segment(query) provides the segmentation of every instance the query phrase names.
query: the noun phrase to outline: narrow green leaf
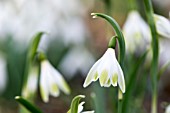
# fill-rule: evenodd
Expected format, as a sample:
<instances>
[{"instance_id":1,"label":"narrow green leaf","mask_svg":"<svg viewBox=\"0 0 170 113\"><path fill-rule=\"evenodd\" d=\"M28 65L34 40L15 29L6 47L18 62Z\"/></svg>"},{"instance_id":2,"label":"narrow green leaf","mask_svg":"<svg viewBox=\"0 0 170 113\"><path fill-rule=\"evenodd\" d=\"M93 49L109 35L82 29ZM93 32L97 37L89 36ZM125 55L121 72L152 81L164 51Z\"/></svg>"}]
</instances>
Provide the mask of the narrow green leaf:
<instances>
[{"instance_id":1,"label":"narrow green leaf","mask_svg":"<svg viewBox=\"0 0 170 113\"><path fill-rule=\"evenodd\" d=\"M28 110L33 113L42 113L42 111L31 104L31 103L19 96L16 96L15 99L17 101L22 105Z\"/></svg>"},{"instance_id":2,"label":"narrow green leaf","mask_svg":"<svg viewBox=\"0 0 170 113\"><path fill-rule=\"evenodd\" d=\"M72 101L70 109L67 113L78 113L78 107L79 103L82 98L86 98L85 97L84 95L79 95L75 97L74 97Z\"/></svg>"},{"instance_id":3,"label":"narrow green leaf","mask_svg":"<svg viewBox=\"0 0 170 113\"><path fill-rule=\"evenodd\" d=\"M158 96L158 71L159 55L159 45L158 34L157 32L155 23L154 18L154 13L153 9L152 2L151 0L144 0L145 11L146 13L148 23L150 27L152 38L152 43L151 41L152 49L152 54L153 58L152 56L151 69L151 75L152 91L152 98L151 113L157 113L157 107L158 101L157 103L158 99L157 100Z\"/></svg>"},{"instance_id":4,"label":"narrow green leaf","mask_svg":"<svg viewBox=\"0 0 170 113\"><path fill-rule=\"evenodd\" d=\"M40 32L38 33L34 36L32 41L29 47L28 52L28 56L27 57L31 60L33 60L35 55L37 51L38 46L41 38L44 33L45 32Z\"/></svg>"},{"instance_id":5,"label":"narrow green leaf","mask_svg":"<svg viewBox=\"0 0 170 113\"><path fill-rule=\"evenodd\" d=\"M41 38L44 33L45 32L41 32L37 33L34 37L33 35L33 38L28 48L28 51L26 60L24 76L24 80L23 85L24 83L23 87L25 87L25 85L27 82L28 72L30 69L28 68L30 68L34 58L36 54L39 43Z\"/></svg>"}]
</instances>

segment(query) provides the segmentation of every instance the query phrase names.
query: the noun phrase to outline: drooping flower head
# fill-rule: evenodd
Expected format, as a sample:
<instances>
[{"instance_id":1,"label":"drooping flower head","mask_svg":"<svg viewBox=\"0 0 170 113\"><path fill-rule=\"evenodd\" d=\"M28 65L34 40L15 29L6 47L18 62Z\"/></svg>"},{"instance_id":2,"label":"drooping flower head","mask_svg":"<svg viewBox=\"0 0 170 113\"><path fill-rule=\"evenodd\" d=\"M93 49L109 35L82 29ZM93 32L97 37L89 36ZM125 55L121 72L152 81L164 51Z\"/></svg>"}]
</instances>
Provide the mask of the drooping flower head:
<instances>
[{"instance_id":1,"label":"drooping flower head","mask_svg":"<svg viewBox=\"0 0 170 113\"><path fill-rule=\"evenodd\" d=\"M50 64L48 60L43 58L43 60L41 60L41 64L39 65L41 65L40 78L40 93L42 98L44 102L48 102L49 100L49 95L56 97L59 96L60 92L61 89L65 94L70 94L70 89L67 83L64 79L62 75Z\"/></svg>"},{"instance_id":2,"label":"drooping flower head","mask_svg":"<svg viewBox=\"0 0 170 113\"><path fill-rule=\"evenodd\" d=\"M126 49L128 52L133 53L137 53L142 52L146 49L149 48L149 45L151 41L151 35L149 27L146 22L145 22L137 11L131 11L128 15L127 20L126 20L124 25L123 28L123 32L125 37Z\"/></svg>"},{"instance_id":3,"label":"drooping flower head","mask_svg":"<svg viewBox=\"0 0 170 113\"><path fill-rule=\"evenodd\" d=\"M93 65L88 74L83 85L83 87L87 87L91 82L96 81L99 79L100 85L103 87L110 87L111 85L115 87L118 84L122 92L125 93L125 84L124 75L122 70L116 58L115 51L114 49L110 48L108 48L104 55Z\"/></svg>"}]
</instances>

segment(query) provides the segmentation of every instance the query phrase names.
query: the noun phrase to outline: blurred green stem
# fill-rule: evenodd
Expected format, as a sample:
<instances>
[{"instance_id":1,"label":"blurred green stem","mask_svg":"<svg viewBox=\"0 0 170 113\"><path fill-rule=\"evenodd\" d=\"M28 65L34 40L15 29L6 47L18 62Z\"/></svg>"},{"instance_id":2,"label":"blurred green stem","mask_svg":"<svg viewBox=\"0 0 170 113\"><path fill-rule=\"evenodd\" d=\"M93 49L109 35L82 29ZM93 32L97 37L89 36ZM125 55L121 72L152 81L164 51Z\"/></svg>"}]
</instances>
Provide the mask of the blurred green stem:
<instances>
[{"instance_id":1,"label":"blurred green stem","mask_svg":"<svg viewBox=\"0 0 170 113\"><path fill-rule=\"evenodd\" d=\"M158 66L159 49L158 47L159 47L158 37L155 24L153 16L154 12L153 14L153 9L151 0L144 0L145 8L146 13L148 22L151 30L152 38L152 59L151 68L152 88L152 104L151 113L157 113L157 91L158 93L157 89L158 90L157 86Z\"/></svg>"}]
</instances>

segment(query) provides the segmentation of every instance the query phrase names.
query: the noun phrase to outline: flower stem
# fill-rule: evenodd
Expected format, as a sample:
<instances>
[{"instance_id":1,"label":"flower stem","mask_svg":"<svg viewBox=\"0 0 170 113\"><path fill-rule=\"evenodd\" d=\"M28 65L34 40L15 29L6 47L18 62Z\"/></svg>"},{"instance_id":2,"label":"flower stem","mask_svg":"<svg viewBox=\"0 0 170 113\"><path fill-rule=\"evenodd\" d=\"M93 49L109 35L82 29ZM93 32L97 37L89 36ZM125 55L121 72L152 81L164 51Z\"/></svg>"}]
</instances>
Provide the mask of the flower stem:
<instances>
[{"instance_id":1,"label":"flower stem","mask_svg":"<svg viewBox=\"0 0 170 113\"><path fill-rule=\"evenodd\" d=\"M122 69L124 70L124 66L125 52L125 43L123 33L122 34L121 29L117 22L110 16L104 14L98 13L92 13L91 16L92 14L94 19L95 18L100 17L104 19L108 22L110 23L114 30L117 36L116 38L118 39L118 45L119 43L118 50L118 60ZM118 113L121 113L122 111L122 105L123 93L122 95L122 99L119 99L119 96L118 99Z\"/></svg>"},{"instance_id":2,"label":"flower stem","mask_svg":"<svg viewBox=\"0 0 170 113\"><path fill-rule=\"evenodd\" d=\"M158 70L158 65L159 49L159 44L158 37L155 24L153 16L153 9L152 5L151 0L144 0L145 8L146 13L148 22L151 30L152 38L152 54L153 56L151 64L151 74L152 82L151 80L152 84L152 104L151 113L157 113L157 88L158 90L157 86L157 82Z\"/></svg>"}]
</instances>

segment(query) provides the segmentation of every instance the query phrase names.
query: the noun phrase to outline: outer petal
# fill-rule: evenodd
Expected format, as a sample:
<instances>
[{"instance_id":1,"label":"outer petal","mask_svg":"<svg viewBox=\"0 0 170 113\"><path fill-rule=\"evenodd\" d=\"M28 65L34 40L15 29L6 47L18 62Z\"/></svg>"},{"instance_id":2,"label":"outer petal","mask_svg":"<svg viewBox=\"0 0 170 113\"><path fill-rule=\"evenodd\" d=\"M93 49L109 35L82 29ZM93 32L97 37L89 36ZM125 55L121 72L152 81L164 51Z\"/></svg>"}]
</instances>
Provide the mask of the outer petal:
<instances>
[{"instance_id":1,"label":"outer petal","mask_svg":"<svg viewBox=\"0 0 170 113\"><path fill-rule=\"evenodd\" d=\"M47 96L49 96L48 83L47 78L48 80L47 72L48 74L47 70L48 71L46 67L47 67L44 62L41 62L41 70L40 83L40 93L41 97L44 102L48 102L49 101L49 97Z\"/></svg>"},{"instance_id":2,"label":"outer petal","mask_svg":"<svg viewBox=\"0 0 170 113\"><path fill-rule=\"evenodd\" d=\"M155 14L154 16L156 24L156 27L159 34L167 38L170 38L170 21L164 17L159 15L157 15Z\"/></svg>"},{"instance_id":3,"label":"outer petal","mask_svg":"<svg viewBox=\"0 0 170 113\"><path fill-rule=\"evenodd\" d=\"M81 102L78 106L78 113L81 113L82 112L84 107L83 108L83 104L86 102Z\"/></svg>"},{"instance_id":4,"label":"outer petal","mask_svg":"<svg viewBox=\"0 0 170 113\"><path fill-rule=\"evenodd\" d=\"M48 62L49 68L50 69L50 73L53 77L56 83L61 90L66 94L70 94L70 89L68 85L61 74Z\"/></svg>"},{"instance_id":5,"label":"outer petal","mask_svg":"<svg viewBox=\"0 0 170 113\"><path fill-rule=\"evenodd\" d=\"M83 85L83 87L87 87L92 81L96 81L99 77L98 72L97 74L97 69L101 61L101 59L99 59L92 67L89 72L87 76Z\"/></svg>"},{"instance_id":6,"label":"outer petal","mask_svg":"<svg viewBox=\"0 0 170 113\"><path fill-rule=\"evenodd\" d=\"M59 96L60 92L56 82L53 76L49 71L48 74L48 85L50 94L55 97ZM50 70L49 68L48 70Z\"/></svg>"},{"instance_id":7,"label":"outer petal","mask_svg":"<svg viewBox=\"0 0 170 113\"><path fill-rule=\"evenodd\" d=\"M117 61L118 71L118 83L120 88L123 93L125 93L125 84L124 75L122 70L118 62Z\"/></svg>"},{"instance_id":8,"label":"outer petal","mask_svg":"<svg viewBox=\"0 0 170 113\"><path fill-rule=\"evenodd\" d=\"M29 73L27 82L26 87L25 85L23 92L22 90L22 95L26 98L28 98L35 94L36 90L37 90L38 76L38 68L36 67L32 67L30 72Z\"/></svg>"}]
</instances>

